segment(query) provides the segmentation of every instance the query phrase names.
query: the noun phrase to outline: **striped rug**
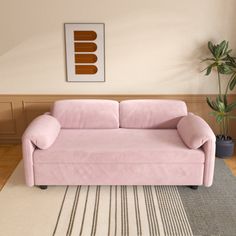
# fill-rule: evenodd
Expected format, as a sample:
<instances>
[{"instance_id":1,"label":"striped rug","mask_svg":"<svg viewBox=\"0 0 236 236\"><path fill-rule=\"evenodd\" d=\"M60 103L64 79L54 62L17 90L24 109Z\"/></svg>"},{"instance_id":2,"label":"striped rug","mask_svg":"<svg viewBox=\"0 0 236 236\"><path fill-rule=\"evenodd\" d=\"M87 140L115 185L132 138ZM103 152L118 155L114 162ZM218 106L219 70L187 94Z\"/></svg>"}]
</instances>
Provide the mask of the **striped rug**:
<instances>
[{"instance_id":1,"label":"striped rug","mask_svg":"<svg viewBox=\"0 0 236 236\"><path fill-rule=\"evenodd\" d=\"M80 186L76 187L66 187L64 194L61 200L61 204L55 224L53 235L57 236L66 235L103 236L107 235L122 236L137 236L141 235L146 236L155 236L159 235L174 236L178 236L193 235L192 231L183 206L177 187L166 186Z\"/></svg>"},{"instance_id":2,"label":"striped rug","mask_svg":"<svg viewBox=\"0 0 236 236\"><path fill-rule=\"evenodd\" d=\"M216 159L215 173L213 186L209 188L201 187L196 191L186 187L150 186L131 186L127 187L123 186L85 186L81 187L51 186L44 191L36 187L26 187L24 178L23 165L21 161L0 193L0 236L50 236L54 235L58 236L81 235L88 236L92 235L101 236L120 236L124 235L135 236L154 236L159 235L172 236L195 235L193 236L206 235L222 235L235 236L236 228L236 206L235 202L236 196L236 179L225 165L223 160Z\"/></svg>"}]
</instances>

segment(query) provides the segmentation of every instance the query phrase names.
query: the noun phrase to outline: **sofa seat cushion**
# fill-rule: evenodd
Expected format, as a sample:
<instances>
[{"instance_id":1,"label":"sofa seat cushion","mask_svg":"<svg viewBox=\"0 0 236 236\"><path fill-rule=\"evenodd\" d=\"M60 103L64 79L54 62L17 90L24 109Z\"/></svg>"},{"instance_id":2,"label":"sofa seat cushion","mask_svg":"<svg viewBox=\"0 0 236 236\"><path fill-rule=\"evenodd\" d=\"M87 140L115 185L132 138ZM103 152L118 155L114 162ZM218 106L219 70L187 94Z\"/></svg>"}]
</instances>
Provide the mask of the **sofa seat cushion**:
<instances>
[{"instance_id":1,"label":"sofa seat cushion","mask_svg":"<svg viewBox=\"0 0 236 236\"><path fill-rule=\"evenodd\" d=\"M204 153L202 149L193 150L188 148L181 139L176 129L163 130L139 129L105 129L93 130L89 129L79 130L62 129L58 137L52 146L46 150L41 150L37 149L34 153L34 164L79 163L131 163L183 163L187 164L204 162Z\"/></svg>"}]
</instances>

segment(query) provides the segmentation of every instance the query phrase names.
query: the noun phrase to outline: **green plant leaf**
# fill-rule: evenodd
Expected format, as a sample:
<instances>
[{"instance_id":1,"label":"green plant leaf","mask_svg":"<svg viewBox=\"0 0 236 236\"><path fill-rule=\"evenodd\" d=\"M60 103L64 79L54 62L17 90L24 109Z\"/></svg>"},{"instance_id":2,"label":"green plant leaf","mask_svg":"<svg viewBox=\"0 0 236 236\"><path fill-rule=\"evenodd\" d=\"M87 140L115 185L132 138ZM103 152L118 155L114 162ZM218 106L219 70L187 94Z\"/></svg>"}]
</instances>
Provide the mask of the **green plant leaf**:
<instances>
[{"instance_id":1,"label":"green plant leaf","mask_svg":"<svg viewBox=\"0 0 236 236\"><path fill-rule=\"evenodd\" d=\"M221 42L219 46L219 56L222 56L224 54L224 50L226 45L226 41L225 40Z\"/></svg>"},{"instance_id":2,"label":"green plant leaf","mask_svg":"<svg viewBox=\"0 0 236 236\"><path fill-rule=\"evenodd\" d=\"M236 102L234 102L230 104L226 107L225 111L228 112L232 112L236 107Z\"/></svg>"},{"instance_id":3,"label":"green plant leaf","mask_svg":"<svg viewBox=\"0 0 236 236\"><path fill-rule=\"evenodd\" d=\"M217 111L218 111L218 108L212 104L212 103L209 97L206 98L207 103L212 110Z\"/></svg>"},{"instance_id":4,"label":"green plant leaf","mask_svg":"<svg viewBox=\"0 0 236 236\"><path fill-rule=\"evenodd\" d=\"M227 56L226 54L226 56L221 58L221 61L227 61L228 63L229 60Z\"/></svg>"},{"instance_id":5,"label":"green plant leaf","mask_svg":"<svg viewBox=\"0 0 236 236\"><path fill-rule=\"evenodd\" d=\"M224 74L232 74L233 73L233 69L232 71L231 66L226 64L227 63L223 63L221 64L217 67L219 72L219 73Z\"/></svg>"},{"instance_id":6,"label":"green plant leaf","mask_svg":"<svg viewBox=\"0 0 236 236\"><path fill-rule=\"evenodd\" d=\"M211 66L207 67L207 69L205 75L208 76L210 74L212 70L212 66Z\"/></svg>"},{"instance_id":7,"label":"green plant leaf","mask_svg":"<svg viewBox=\"0 0 236 236\"><path fill-rule=\"evenodd\" d=\"M230 54L232 51L232 49L231 49L227 51L226 54Z\"/></svg>"},{"instance_id":8,"label":"green plant leaf","mask_svg":"<svg viewBox=\"0 0 236 236\"><path fill-rule=\"evenodd\" d=\"M226 55L227 53L229 42L227 41L225 45L223 54Z\"/></svg>"},{"instance_id":9,"label":"green plant leaf","mask_svg":"<svg viewBox=\"0 0 236 236\"><path fill-rule=\"evenodd\" d=\"M218 109L221 113L225 111L225 106L223 101L220 95L219 94L216 98L216 105L218 108Z\"/></svg>"},{"instance_id":10,"label":"green plant leaf","mask_svg":"<svg viewBox=\"0 0 236 236\"><path fill-rule=\"evenodd\" d=\"M235 74L233 79L231 81L229 87L231 91L233 90L236 84L236 74Z\"/></svg>"},{"instance_id":11,"label":"green plant leaf","mask_svg":"<svg viewBox=\"0 0 236 236\"><path fill-rule=\"evenodd\" d=\"M223 102L219 101L218 103L218 107L220 111L221 112L225 112L225 107Z\"/></svg>"},{"instance_id":12,"label":"green plant leaf","mask_svg":"<svg viewBox=\"0 0 236 236\"><path fill-rule=\"evenodd\" d=\"M210 74L212 70L216 65L216 62L213 63L201 71L202 72L206 70L205 76L206 74L206 76Z\"/></svg>"},{"instance_id":13,"label":"green plant leaf","mask_svg":"<svg viewBox=\"0 0 236 236\"><path fill-rule=\"evenodd\" d=\"M235 63L235 59L228 54L227 53L226 59L232 63Z\"/></svg>"},{"instance_id":14,"label":"green plant leaf","mask_svg":"<svg viewBox=\"0 0 236 236\"><path fill-rule=\"evenodd\" d=\"M201 63L207 61L215 61L215 58L208 58L201 60Z\"/></svg>"},{"instance_id":15,"label":"green plant leaf","mask_svg":"<svg viewBox=\"0 0 236 236\"><path fill-rule=\"evenodd\" d=\"M224 74L224 69L222 64L220 66L219 64L217 68L219 72L219 73Z\"/></svg>"},{"instance_id":16,"label":"green plant leaf","mask_svg":"<svg viewBox=\"0 0 236 236\"><path fill-rule=\"evenodd\" d=\"M213 44L210 40L208 43L208 47L211 53L214 55L214 49Z\"/></svg>"},{"instance_id":17,"label":"green plant leaf","mask_svg":"<svg viewBox=\"0 0 236 236\"><path fill-rule=\"evenodd\" d=\"M215 116L216 117L219 113L215 111L213 111L209 113L211 114L209 115Z\"/></svg>"},{"instance_id":18,"label":"green plant leaf","mask_svg":"<svg viewBox=\"0 0 236 236\"><path fill-rule=\"evenodd\" d=\"M217 112L220 112L220 110L217 103L215 101L211 101L212 106L214 107Z\"/></svg>"},{"instance_id":19,"label":"green plant leaf","mask_svg":"<svg viewBox=\"0 0 236 236\"><path fill-rule=\"evenodd\" d=\"M218 105L219 102L223 102L223 101L220 95L216 96L216 102Z\"/></svg>"},{"instance_id":20,"label":"green plant leaf","mask_svg":"<svg viewBox=\"0 0 236 236\"><path fill-rule=\"evenodd\" d=\"M216 118L217 123L221 123L223 120L224 116L220 115L217 115Z\"/></svg>"},{"instance_id":21,"label":"green plant leaf","mask_svg":"<svg viewBox=\"0 0 236 236\"><path fill-rule=\"evenodd\" d=\"M228 103L227 99L227 95L225 94L224 93L223 100L225 107L227 107Z\"/></svg>"},{"instance_id":22,"label":"green plant leaf","mask_svg":"<svg viewBox=\"0 0 236 236\"><path fill-rule=\"evenodd\" d=\"M233 63L232 62L228 60L228 57L225 62L226 65L230 67L234 66L233 65Z\"/></svg>"},{"instance_id":23,"label":"green plant leaf","mask_svg":"<svg viewBox=\"0 0 236 236\"><path fill-rule=\"evenodd\" d=\"M220 54L220 49L221 51L220 46L221 45L216 45L214 52L215 53L215 57L218 58L219 58Z\"/></svg>"}]
</instances>

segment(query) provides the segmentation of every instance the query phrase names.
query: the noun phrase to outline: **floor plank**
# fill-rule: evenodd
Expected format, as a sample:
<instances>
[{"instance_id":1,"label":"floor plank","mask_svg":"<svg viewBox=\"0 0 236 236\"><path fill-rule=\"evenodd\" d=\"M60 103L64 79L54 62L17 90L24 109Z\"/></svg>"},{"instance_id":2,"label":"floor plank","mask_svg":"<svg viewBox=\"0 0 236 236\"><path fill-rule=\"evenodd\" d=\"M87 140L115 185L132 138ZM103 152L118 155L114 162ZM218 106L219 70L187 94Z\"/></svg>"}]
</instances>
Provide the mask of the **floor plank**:
<instances>
[{"instance_id":1,"label":"floor plank","mask_svg":"<svg viewBox=\"0 0 236 236\"><path fill-rule=\"evenodd\" d=\"M21 145L0 145L0 192L1 190L13 172L19 162L22 158L21 149Z\"/></svg>"},{"instance_id":2,"label":"floor plank","mask_svg":"<svg viewBox=\"0 0 236 236\"><path fill-rule=\"evenodd\" d=\"M226 164L230 169L234 176L236 176L236 149L234 155L234 156L228 159L225 159L225 162Z\"/></svg>"}]
</instances>

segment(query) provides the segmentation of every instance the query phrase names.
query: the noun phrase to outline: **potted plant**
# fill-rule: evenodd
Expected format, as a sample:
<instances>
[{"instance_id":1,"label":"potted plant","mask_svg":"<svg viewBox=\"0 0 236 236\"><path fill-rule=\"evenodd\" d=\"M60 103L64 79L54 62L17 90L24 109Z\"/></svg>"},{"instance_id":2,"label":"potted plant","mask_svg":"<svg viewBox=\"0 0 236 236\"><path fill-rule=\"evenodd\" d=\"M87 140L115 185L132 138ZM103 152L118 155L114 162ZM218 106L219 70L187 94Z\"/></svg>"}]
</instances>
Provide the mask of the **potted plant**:
<instances>
[{"instance_id":1,"label":"potted plant","mask_svg":"<svg viewBox=\"0 0 236 236\"><path fill-rule=\"evenodd\" d=\"M232 113L235 108L236 110L236 101L229 103L228 98L228 94L229 90L233 90L236 84L236 62L235 57L231 56L232 51L229 47L229 43L224 40L219 44L213 44L212 42L208 42L208 48L211 54L211 56L202 60L208 63L208 66L202 71L206 71L205 75L208 76L214 71L217 73L218 89L219 89L218 94L215 98L206 97L207 103L212 110L211 114L215 117L216 121L219 125L220 129L220 133L216 137L216 156L219 157L224 158L232 156L234 151L234 143L232 139L229 135L229 120L235 118ZM228 79L228 82L224 88L222 85L222 75L224 75L224 79Z\"/></svg>"}]
</instances>

